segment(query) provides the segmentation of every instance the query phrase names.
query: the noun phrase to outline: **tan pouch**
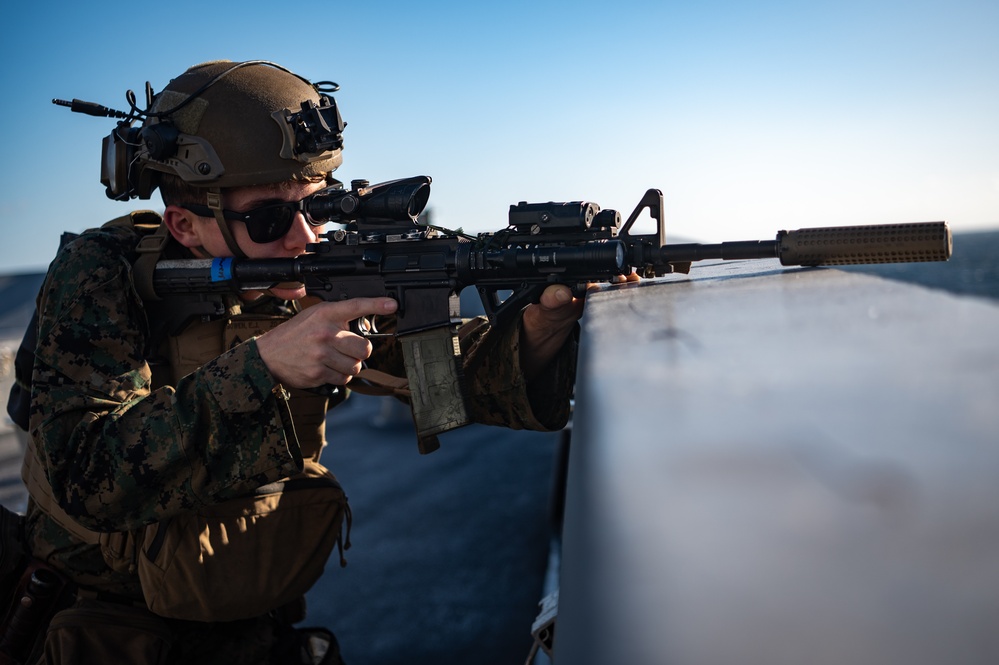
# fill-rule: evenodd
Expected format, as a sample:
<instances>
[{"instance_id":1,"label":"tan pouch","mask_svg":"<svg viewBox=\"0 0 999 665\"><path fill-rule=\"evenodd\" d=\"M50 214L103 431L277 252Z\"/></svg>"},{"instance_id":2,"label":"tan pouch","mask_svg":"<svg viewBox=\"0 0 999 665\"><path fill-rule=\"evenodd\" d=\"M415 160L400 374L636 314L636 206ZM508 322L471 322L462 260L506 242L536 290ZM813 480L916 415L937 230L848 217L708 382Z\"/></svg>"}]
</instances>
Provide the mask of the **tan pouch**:
<instances>
[{"instance_id":1,"label":"tan pouch","mask_svg":"<svg viewBox=\"0 0 999 665\"><path fill-rule=\"evenodd\" d=\"M138 663L157 665L167 663L172 641L170 629L162 619L139 607L81 598L72 606L55 614L50 623L45 637L43 657L39 664L90 663Z\"/></svg>"},{"instance_id":2,"label":"tan pouch","mask_svg":"<svg viewBox=\"0 0 999 665\"><path fill-rule=\"evenodd\" d=\"M252 495L203 508L148 527L138 557L138 572L148 608L160 616L199 621L229 621L259 616L299 598L320 578L328 558L338 542L348 508L345 494L333 475L319 464L306 464L307 473L260 488Z\"/></svg>"}]
</instances>

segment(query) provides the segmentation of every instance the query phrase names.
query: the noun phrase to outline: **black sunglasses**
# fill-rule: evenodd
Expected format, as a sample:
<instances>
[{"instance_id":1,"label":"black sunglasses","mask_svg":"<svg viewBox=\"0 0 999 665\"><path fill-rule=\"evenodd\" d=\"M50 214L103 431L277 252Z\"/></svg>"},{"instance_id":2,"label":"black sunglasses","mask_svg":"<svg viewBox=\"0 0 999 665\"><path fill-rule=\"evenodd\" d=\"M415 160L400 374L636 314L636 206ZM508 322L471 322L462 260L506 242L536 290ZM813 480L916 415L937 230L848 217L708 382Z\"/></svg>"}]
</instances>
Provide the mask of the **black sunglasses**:
<instances>
[{"instance_id":1,"label":"black sunglasses","mask_svg":"<svg viewBox=\"0 0 999 665\"><path fill-rule=\"evenodd\" d=\"M250 239L255 243L262 244L273 242L285 236L290 229L297 213L302 212L307 222L312 226L322 226L326 221L316 221L307 213L308 201L313 197L311 195L299 201L274 203L261 206L245 212L238 212L225 209L221 211L226 220L244 222ZM213 210L207 206L195 204L183 204L179 206L200 216L209 217L215 216Z\"/></svg>"}]
</instances>

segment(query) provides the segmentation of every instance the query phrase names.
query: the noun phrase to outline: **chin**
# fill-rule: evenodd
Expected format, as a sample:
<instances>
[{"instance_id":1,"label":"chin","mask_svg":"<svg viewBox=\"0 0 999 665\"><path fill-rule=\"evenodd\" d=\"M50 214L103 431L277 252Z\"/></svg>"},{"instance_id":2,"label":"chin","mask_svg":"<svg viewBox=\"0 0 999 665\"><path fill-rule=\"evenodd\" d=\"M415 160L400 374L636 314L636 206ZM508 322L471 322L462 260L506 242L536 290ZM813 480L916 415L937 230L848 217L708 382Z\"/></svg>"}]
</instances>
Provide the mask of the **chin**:
<instances>
[{"instance_id":1,"label":"chin","mask_svg":"<svg viewBox=\"0 0 999 665\"><path fill-rule=\"evenodd\" d=\"M267 291L269 294L279 299L286 300L298 300L306 296L306 290L304 286L296 288L272 288Z\"/></svg>"}]
</instances>

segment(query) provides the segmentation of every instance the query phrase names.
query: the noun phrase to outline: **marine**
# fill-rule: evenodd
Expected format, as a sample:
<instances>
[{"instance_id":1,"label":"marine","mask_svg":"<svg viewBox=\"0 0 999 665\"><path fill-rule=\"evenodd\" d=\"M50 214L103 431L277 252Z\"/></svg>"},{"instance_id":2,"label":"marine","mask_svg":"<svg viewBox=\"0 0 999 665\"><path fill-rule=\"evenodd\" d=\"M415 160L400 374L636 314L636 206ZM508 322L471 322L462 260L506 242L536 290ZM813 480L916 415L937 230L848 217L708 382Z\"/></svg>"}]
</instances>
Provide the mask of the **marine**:
<instances>
[{"instance_id":1,"label":"marine","mask_svg":"<svg viewBox=\"0 0 999 665\"><path fill-rule=\"evenodd\" d=\"M387 297L311 303L301 284L289 283L228 298L225 312L195 315L159 304L147 289L151 266L162 259L223 257L272 258L300 256L323 229L303 212L307 198L336 182L332 175L342 162L344 124L329 83L314 83L275 63L218 61L192 66L157 94L147 85L146 108L133 107L104 142L102 182L114 200L148 199L158 189L164 212L136 211L84 232L61 248L49 270L38 299L37 316L24 340L9 411L29 433L23 475L31 497L22 524L26 555L10 583L0 651L20 663L341 663L332 631L296 627L305 619L304 594L322 573L328 557L348 547L351 512L342 484L322 463L326 411L340 403L367 370L405 377L398 346L391 337L368 338L353 331L352 321L377 316L386 331L399 304ZM583 305L566 286L553 285L504 329L473 318L460 333L472 420L484 424L552 431L566 424L575 365L575 339ZM35 592L34 610L17 612ZM340 386L331 399L316 388Z\"/></svg>"}]
</instances>

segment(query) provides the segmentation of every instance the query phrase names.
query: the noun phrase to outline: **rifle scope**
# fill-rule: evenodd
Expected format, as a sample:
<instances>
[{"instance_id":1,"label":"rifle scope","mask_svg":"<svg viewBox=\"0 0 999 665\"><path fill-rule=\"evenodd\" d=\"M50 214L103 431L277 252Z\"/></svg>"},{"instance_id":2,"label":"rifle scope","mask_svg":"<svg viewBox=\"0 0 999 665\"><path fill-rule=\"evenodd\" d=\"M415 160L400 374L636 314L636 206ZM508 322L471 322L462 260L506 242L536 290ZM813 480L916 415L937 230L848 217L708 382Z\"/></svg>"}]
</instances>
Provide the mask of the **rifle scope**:
<instances>
[{"instance_id":1,"label":"rifle scope","mask_svg":"<svg viewBox=\"0 0 999 665\"><path fill-rule=\"evenodd\" d=\"M424 210L429 200L431 178L427 176L417 176L371 185L365 180L352 180L350 191L335 187L319 191L305 202L305 212L312 219L318 222L344 223L361 219L367 222L414 222Z\"/></svg>"}]
</instances>

